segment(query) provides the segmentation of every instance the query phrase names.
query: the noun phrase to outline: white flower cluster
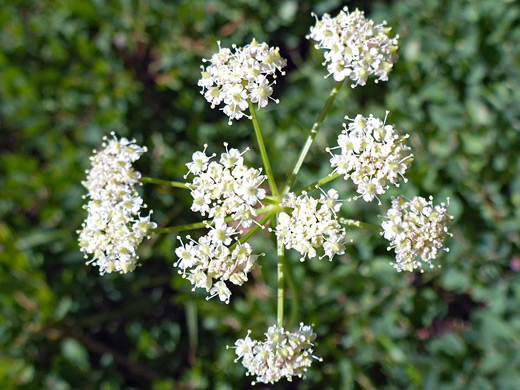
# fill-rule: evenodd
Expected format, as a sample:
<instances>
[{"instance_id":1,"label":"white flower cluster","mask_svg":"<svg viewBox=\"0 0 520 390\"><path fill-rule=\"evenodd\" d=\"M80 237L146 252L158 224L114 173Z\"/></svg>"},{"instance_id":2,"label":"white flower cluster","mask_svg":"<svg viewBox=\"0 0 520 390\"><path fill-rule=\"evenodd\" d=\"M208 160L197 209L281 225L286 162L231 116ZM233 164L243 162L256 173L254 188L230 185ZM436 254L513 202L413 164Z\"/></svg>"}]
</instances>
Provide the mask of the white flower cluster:
<instances>
[{"instance_id":1,"label":"white flower cluster","mask_svg":"<svg viewBox=\"0 0 520 390\"><path fill-rule=\"evenodd\" d=\"M341 209L341 203L337 201L339 196L337 190L331 189L327 193L323 192L319 200L309 196L304 192L298 198L291 194L281 202L283 206L293 208L291 215L285 212L280 212L276 230L276 234L283 242L287 249L296 249L302 256L299 260L304 261L307 257L312 258L317 255L316 248L324 248L324 255L320 259L326 256L331 260L337 254L343 254L345 250L345 241L346 231L339 223L336 213Z\"/></svg>"},{"instance_id":2,"label":"white flower cluster","mask_svg":"<svg viewBox=\"0 0 520 390\"><path fill-rule=\"evenodd\" d=\"M294 332L285 331L283 327L279 327L275 325L271 326L265 334L267 338L264 342L253 340L249 337L250 331L244 339L237 340L235 344L237 357L236 361L242 358L242 363L248 370L247 375L257 376L255 381L265 383L275 383L283 377L292 382L292 376L304 377L307 368L311 366L313 358L321 360L312 355L313 351L313 342L316 336L311 327L300 323L300 327L298 331Z\"/></svg>"},{"instance_id":3,"label":"white flower cluster","mask_svg":"<svg viewBox=\"0 0 520 390\"><path fill-rule=\"evenodd\" d=\"M92 169L85 171L88 175L86 181L81 182L89 193L83 197L90 199L86 207L88 215L79 232L79 244L87 259L89 254L93 254L93 259L88 262L98 266L101 274L114 272L126 273L135 269L137 258L136 249L143 239L150 234L152 229L156 229L156 224L150 221L150 214L145 217L140 217L140 210L146 206L134 187L142 175L132 168L132 163L139 159L146 149L125 138L118 140L112 132L113 139L104 138L103 150L91 157Z\"/></svg>"},{"instance_id":4,"label":"white flower cluster","mask_svg":"<svg viewBox=\"0 0 520 390\"><path fill-rule=\"evenodd\" d=\"M364 200L368 202L373 200L377 195L382 194L389 188L387 181L398 186L397 182L402 177L406 183L404 173L413 160L410 148L404 144L409 135L399 137L393 125L385 125L386 119L383 121L370 115L368 118L358 115L347 125L343 124L344 129L338 137L338 146L326 149L332 156L330 163L335 172L344 175L345 179L351 178L357 186L357 191ZM330 151L336 149L341 149L341 154L335 155Z\"/></svg>"},{"instance_id":5,"label":"white flower cluster","mask_svg":"<svg viewBox=\"0 0 520 390\"><path fill-rule=\"evenodd\" d=\"M233 228L227 225L223 219L216 219L209 234L200 238L197 243L188 236L189 243L184 244L181 240L181 246L175 250L178 260L174 265L179 267L183 276L189 280L195 288L203 288L210 293L207 299L218 296L221 301L229 303L231 292L225 282L228 281L239 286L248 280L247 275L253 267L258 257L252 254L252 247L247 243L241 244L237 242L235 247L228 247L232 241L232 236L238 233Z\"/></svg>"},{"instance_id":6,"label":"white flower cluster","mask_svg":"<svg viewBox=\"0 0 520 390\"><path fill-rule=\"evenodd\" d=\"M286 60L281 57L278 48L269 47L266 43L258 43L254 38L251 43L241 48L233 45L231 50L227 48L221 48L219 43L219 52L213 55L211 59L202 61L208 61L212 64L206 67L202 66L202 77L197 84L203 88L201 92L213 108L224 102L223 112L230 118L229 125L233 119L239 119L245 115L244 111L248 109L248 100L258 104L258 108L265 107L270 99L278 103L275 99L271 98L273 91L272 86L276 81L269 81L269 76L276 78L276 70L280 71L284 75L281 69L286 66Z\"/></svg>"},{"instance_id":7,"label":"white flower cluster","mask_svg":"<svg viewBox=\"0 0 520 390\"><path fill-rule=\"evenodd\" d=\"M336 17L332 17L328 14L324 14L322 19L318 20L307 37L319 42L316 46L317 49L323 48L328 50L324 55L325 61L323 65L327 64L327 69L337 82L347 77L356 83L351 86L365 85L368 77L372 75L376 77L375 82L388 80L388 75L398 58L397 52L398 36L393 39L389 38L390 28L385 27L386 23L375 25L373 21L364 17L364 12L357 9L349 14L347 6Z\"/></svg>"},{"instance_id":8,"label":"white flower cluster","mask_svg":"<svg viewBox=\"0 0 520 390\"><path fill-rule=\"evenodd\" d=\"M429 264L432 269L434 266L433 261L437 258L439 251L442 247L447 236L453 236L448 231L448 223L453 217L447 213L447 205L443 203L434 206L432 197L427 201L424 197L417 196L408 201L403 197L399 197L392 200L392 205L387 214L388 219L382 223L383 232L381 234L392 243L388 250L394 248L396 255L396 260L394 267L400 272L404 270L412 271L418 268L422 270L423 263ZM448 248L443 249L448 252Z\"/></svg>"},{"instance_id":9,"label":"white flower cluster","mask_svg":"<svg viewBox=\"0 0 520 390\"><path fill-rule=\"evenodd\" d=\"M257 214L254 206L260 204L260 200L265 198L266 190L260 187L267 177L261 174L261 169L248 168L244 164L244 160L242 156L248 149L242 152L236 149L228 149L225 142L226 152L221 154L220 162L210 161L213 156L207 156L205 152L207 144L202 152L195 152L192 157L193 161L187 164L189 171L195 175L192 183L188 183L193 198L192 211L199 212L204 217L207 213L210 218L224 218L231 215L234 220L240 221L240 225L246 228L251 226Z\"/></svg>"},{"instance_id":10,"label":"white flower cluster","mask_svg":"<svg viewBox=\"0 0 520 390\"><path fill-rule=\"evenodd\" d=\"M252 247L247 243L242 244L233 237L240 233L225 222L225 217L230 216L242 226L248 228L254 223L257 212L254 207L265 197L266 191L260 186L266 178L259 169L249 168L244 165L243 153L235 149L228 149L225 143L226 152L221 154L220 162L210 161L213 156L206 156L207 144L202 152L195 152L190 163L186 164L190 172L195 175L192 183L188 183L193 199L191 210L213 218L213 223L207 225L210 230L208 234L195 241L188 237L188 242L175 250L179 260L173 265L180 267L180 272L197 288L205 288L209 293L208 299L218 295L220 300L228 303L231 293L225 282L228 281L236 285L241 285L248 279L247 274L253 267L258 257L252 254Z\"/></svg>"}]
</instances>

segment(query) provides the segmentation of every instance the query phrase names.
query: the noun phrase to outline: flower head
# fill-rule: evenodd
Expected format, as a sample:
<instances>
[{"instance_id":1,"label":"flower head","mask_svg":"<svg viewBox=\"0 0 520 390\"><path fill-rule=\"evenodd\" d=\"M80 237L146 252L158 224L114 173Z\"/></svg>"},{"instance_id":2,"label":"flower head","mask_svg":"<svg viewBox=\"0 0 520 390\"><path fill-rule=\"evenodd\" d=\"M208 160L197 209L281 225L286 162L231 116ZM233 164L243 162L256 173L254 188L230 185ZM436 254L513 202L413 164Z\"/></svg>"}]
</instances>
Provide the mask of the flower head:
<instances>
[{"instance_id":1,"label":"flower head","mask_svg":"<svg viewBox=\"0 0 520 390\"><path fill-rule=\"evenodd\" d=\"M325 60L324 65L328 64L327 69L337 82L349 78L356 83L351 86L365 85L369 76L374 75L376 78L375 82L388 80L388 75L397 59L397 53L398 36L389 38L390 28L385 27L386 23L375 25L373 21L364 17L364 12L357 9L353 12L349 12L346 6L337 16L332 17L328 14L324 14L321 20L317 20L308 37L318 42L315 48L328 50L324 55Z\"/></svg>"},{"instance_id":2,"label":"flower head","mask_svg":"<svg viewBox=\"0 0 520 390\"><path fill-rule=\"evenodd\" d=\"M203 88L201 92L213 108L223 103L225 107L221 108L229 118L229 125L233 119L239 119L244 116L249 105L248 100L257 104L259 108L267 106L269 100L277 101L271 97L273 90L272 86L276 81L269 81L269 77L276 78L276 70L284 74L281 70L286 66L286 60L281 57L278 48L269 47L266 43L258 43L254 38L251 43L241 48L233 45L232 50L225 48L221 48L219 43L219 52L215 54L208 60L203 61L211 63L207 67L202 66L202 77L197 84Z\"/></svg>"},{"instance_id":3,"label":"flower head","mask_svg":"<svg viewBox=\"0 0 520 390\"><path fill-rule=\"evenodd\" d=\"M368 118L358 115L348 124L343 124L344 129L338 137L338 146L327 149L332 156L330 163L335 172L344 175L346 181L350 177L357 186L357 191L364 200L368 202L374 200L379 194L383 194L388 188L387 182L398 186L397 182L402 178L406 181L404 174L414 158L405 142L409 135L399 136L393 125L386 125L386 117L384 121L370 115ZM330 151L339 149L341 154L334 154Z\"/></svg>"},{"instance_id":4,"label":"flower head","mask_svg":"<svg viewBox=\"0 0 520 390\"><path fill-rule=\"evenodd\" d=\"M137 260L136 249L143 239L156 227L155 223L150 221L151 212L146 216L140 216L141 209L146 207L134 187L141 175L133 169L132 165L147 149L125 138L117 139L112 132L113 139L104 138L103 150L91 157L92 167L87 173L87 179L82 183L89 193L83 198L88 198L89 202L84 207L88 210L88 215L79 232L79 244L86 257L90 254L94 256L88 263L98 266L101 274L115 272L126 273L135 269Z\"/></svg>"},{"instance_id":5,"label":"flower head","mask_svg":"<svg viewBox=\"0 0 520 390\"><path fill-rule=\"evenodd\" d=\"M283 206L293 208L291 215L285 212L280 213L276 230L276 234L282 241L287 249L294 249L302 255L300 260L303 261L307 258L317 257L317 249L323 247L325 254L320 259L326 256L331 260L337 254L345 253L345 241L346 231L339 223L336 214L342 204L337 202L338 194L334 189L326 193L324 192L319 200L309 196L304 192L300 197L295 197L291 194L282 202Z\"/></svg>"},{"instance_id":6,"label":"flower head","mask_svg":"<svg viewBox=\"0 0 520 390\"><path fill-rule=\"evenodd\" d=\"M267 176L261 174L261 170L245 167L242 155L248 150L241 152L236 149L229 149L225 143L226 152L221 154L220 162L210 161L211 157L206 156L205 151L193 153L193 162L186 164L190 170L195 176L192 182L188 183L193 198L192 211L201 213L204 217L206 213L211 218L223 218L231 216L240 221L240 225L246 228L251 226L257 214L255 207L266 195L266 191L261 186Z\"/></svg>"},{"instance_id":7,"label":"flower head","mask_svg":"<svg viewBox=\"0 0 520 390\"><path fill-rule=\"evenodd\" d=\"M447 204L443 203L434 206L432 197L427 200L417 195L409 201L403 197L399 197L392 200L392 206L387 215L387 219L382 224L383 231L382 235L392 243L388 250L395 249L396 259L394 266L399 272L404 270L412 271L418 268L422 270L423 264L429 264L432 269L441 248L449 252L449 248L443 248L446 237L451 235L448 231L448 223L453 217L447 213Z\"/></svg>"},{"instance_id":8,"label":"flower head","mask_svg":"<svg viewBox=\"0 0 520 390\"><path fill-rule=\"evenodd\" d=\"M247 375L256 376L256 382L267 383L273 384L284 377L291 382L293 375L304 379L306 370L312 365L312 358L322 360L313 355L313 342L316 336L311 327L300 323L299 331L293 332L286 331L283 327L279 327L275 325L271 326L265 334L266 340L262 342L249 338L250 330L244 339L237 340L235 344L235 350L237 357L236 361L242 358L242 363L248 370Z\"/></svg>"},{"instance_id":9,"label":"flower head","mask_svg":"<svg viewBox=\"0 0 520 390\"><path fill-rule=\"evenodd\" d=\"M218 296L221 301L229 303L231 292L226 283L231 283L240 286L249 279L247 274L252 270L258 257L252 253L254 249L247 243L242 244L238 241L231 247L232 236L238 234L233 227L226 224L223 219L217 219L209 234L208 234L195 241L188 236L188 242L184 244L179 236L182 245L175 250L178 260L174 265L178 267L181 274L192 283L193 288L204 288L209 294L208 299Z\"/></svg>"}]
</instances>

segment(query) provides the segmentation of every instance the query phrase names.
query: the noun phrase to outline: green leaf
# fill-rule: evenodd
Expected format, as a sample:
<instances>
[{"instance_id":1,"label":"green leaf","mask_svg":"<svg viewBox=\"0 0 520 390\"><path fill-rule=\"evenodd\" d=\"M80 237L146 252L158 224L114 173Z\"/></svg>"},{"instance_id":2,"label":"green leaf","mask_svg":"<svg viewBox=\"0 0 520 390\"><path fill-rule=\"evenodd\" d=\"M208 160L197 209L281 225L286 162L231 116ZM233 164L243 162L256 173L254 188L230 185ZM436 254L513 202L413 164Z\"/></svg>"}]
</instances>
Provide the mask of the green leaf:
<instances>
[{"instance_id":1,"label":"green leaf","mask_svg":"<svg viewBox=\"0 0 520 390\"><path fill-rule=\"evenodd\" d=\"M67 338L62 341L61 346L61 351L63 356L67 360L73 365L83 371L87 371L90 367L89 355L85 347L78 341L71 338Z\"/></svg>"}]
</instances>

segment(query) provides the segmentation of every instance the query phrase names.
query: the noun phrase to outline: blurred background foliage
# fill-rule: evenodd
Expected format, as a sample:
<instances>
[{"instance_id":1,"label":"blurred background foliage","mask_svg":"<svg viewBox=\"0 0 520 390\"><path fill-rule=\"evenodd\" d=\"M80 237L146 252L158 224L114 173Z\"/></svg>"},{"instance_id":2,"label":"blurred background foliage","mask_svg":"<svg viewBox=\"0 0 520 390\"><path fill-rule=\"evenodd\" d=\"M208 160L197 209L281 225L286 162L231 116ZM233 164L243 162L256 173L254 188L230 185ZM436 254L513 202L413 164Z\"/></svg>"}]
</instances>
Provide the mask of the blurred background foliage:
<instances>
[{"instance_id":1,"label":"blurred background foliage","mask_svg":"<svg viewBox=\"0 0 520 390\"><path fill-rule=\"evenodd\" d=\"M208 106L197 88L201 60L217 50L216 43L246 45L253 37L279 47L289 62L286 77L280 79L274 94L282 101L260 112L270 155L279 180L286 178L307 133L334 82L323 78L322 55L304 38L313 22L310 12L336 14L344 4L337 0L225 1L100 0L30 1L2 0L0 14L0 389L185 389L249 389L250 383L241 364L233 364L234 352L225 348L251 329L258 339L275 318L275 252L268 236L254 237L254 244L263 251L262 266L243 288L234 290L231 305L205 300L205 294L196 291L173 270L175 235L154 237L141 247L142 266L132 274L98 276L97 269L86 266L78 249L76 232L85 216L81 184L92 151L110 131L136 139L151 150L136 166L147 176L181 181L191 154L208 142L211 152L221 153L225 141L238 147L252 146L246 159L259 166L251 123L245 119L228 126L224 115ZM319 342L314 352L325 360L313 364L306 381L280 382L271 389L519 389L520 380L520 3L501 0L404 0L381 2L352 1L345 4L362 9L378 23L385 20L400 37L400 59L387 82L342 90L308 157L296 186L307 184L329 173L326 146L335 142L344 115L381 115L390 110L389 121L408 134L416 157L409 174L410 182L398 189L409 196L433 194L438 202L449 195L453 220L450 253L441 257L442 268L419 274L397 274L389 264L392 258L380 236L350 229L354 244L333 262L308 261L301 265L294 254L289 257L293 288L288 292L287 311L296 320L315 324ZM185 192L146 185L142 192L161 227L198 221ZM344 215L373 222L388 208L390 197L385 195L383 208L358 202L347 205ZM335 185L346 198L353 190L340 180Z\"/></svg>"}]
</instances>

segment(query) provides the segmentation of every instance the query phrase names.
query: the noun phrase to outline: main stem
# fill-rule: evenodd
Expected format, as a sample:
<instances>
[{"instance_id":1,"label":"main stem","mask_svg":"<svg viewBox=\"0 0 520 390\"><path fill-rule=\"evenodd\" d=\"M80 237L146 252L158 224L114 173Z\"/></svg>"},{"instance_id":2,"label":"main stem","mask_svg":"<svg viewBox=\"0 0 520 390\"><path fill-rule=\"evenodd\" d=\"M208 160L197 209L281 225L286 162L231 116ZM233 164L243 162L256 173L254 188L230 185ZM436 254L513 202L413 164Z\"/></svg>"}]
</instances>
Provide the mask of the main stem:
<instances>
[{"instance_id":1,"label":"main stem","mask_svg":"<svg viewBox=\"0 0 520 390\"><path fill-rule=\"evenodd\" d=\"M278 258L277 271L278 277L277 300L277 321L278 327L283 327L284 305L284 267L285 249L282 240L279 236L277 239L277 250ZM278 221L279 214L277 214L277 219Z\"/></svg>"},{"instance_id":2,"label":"main stem","mask_svg":"<svg viewBox=\"0 0 520 390\"><path fill-rule=\"evenodd\" d=\"M249 108L254 127L255 133L259 147L263 162L271 192L274 196L278 195L278 191L272 170L270 164L263 139L254 107L252 102L248 99Z\"/></svg>"},{"instance_id":3,"label":"main stem","mask_svg":"<svg viewBox=\"0 0 520 390\"><path fill-rule=\"evenodd\" d=\"M291 299L290 302L290 313L287 328L289 329L293 329L297 323L297 319L299 307L299 302L298 291L296 286L294 280L291 270L291 268L287 262L287 258L284 258L284 275L287 280L287 283Z\"/></svg>"},{"instance_id":4,"label":"main stem","mask_svg":"<svg viewBox=\"0 0 520 390\"><path fill-rule=\"evenodd\" d=\"M310 131L305 144L300 154L291 174L287 180L285 184L283 189L282 194L285 194L289 192L293 184L307 154L318 132L321 127L323 122L329 111L339 91L345 80L343 80L338 82L332 90L327 101L326 102L316 121Z\"/></svg>"}]
</instances>

